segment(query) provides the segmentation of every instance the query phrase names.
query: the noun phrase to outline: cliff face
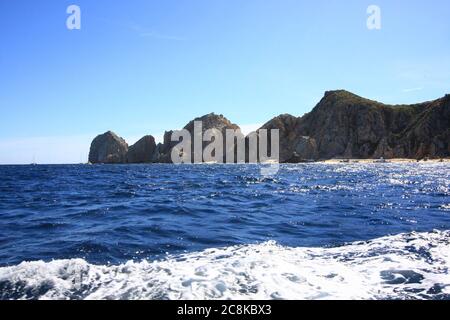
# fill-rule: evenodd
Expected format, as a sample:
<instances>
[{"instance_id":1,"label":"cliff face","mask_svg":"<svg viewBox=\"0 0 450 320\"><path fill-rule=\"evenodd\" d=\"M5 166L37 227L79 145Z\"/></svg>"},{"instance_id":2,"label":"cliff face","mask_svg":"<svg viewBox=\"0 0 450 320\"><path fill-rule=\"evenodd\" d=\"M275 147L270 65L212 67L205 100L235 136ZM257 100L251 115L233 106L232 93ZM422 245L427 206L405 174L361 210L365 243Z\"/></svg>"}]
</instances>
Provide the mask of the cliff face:
<instances>
[{"instance_id":1,"label":"cliff face","mask_svg":"<svg viewBox=\"0 0 450 320\"><path fill-rule=\"evenodd\" d=\"M280 150L279 148L280 156L280 162L286 162L292 158L299 138L296 132L296 128L298 124L299 118L293 116L288 114L283 114L271 120L260 128L258 131L262 129L268 130L268 137L270 130L275 129L279 130L279 139ZM270 151L270 142L267 147Z\"/></svg>"},{"instance_id":2,"label":"cliff face","mask_svg":"<svg viewBox=\"0 0 450 320\"><path fill-rule=\"evenodd\" d=\"M106 164L112 164L125 163L128 150L128 146L124 139L121 138L114 133L110 131L96 137L93 141L90 148L89 158L89 162L95 164L101 163Z\"/></svg>"},{"instance_id":3,"label":"cliff face","mask_svg":"<svg viewBox=\"0 0 450 320\"><path fill-rule=\"evenodd\" d=\"M391 148L394 148L394 153L413 158L436 157L448 157L450 154L450 95L446 95L445 97L426 104L425 109L405 130L400 137L391 137ZM399 143L395 145L395 139L399 139Z\"/></svg>"},{"instance_id":4,"label":"cliff face","mask_svg":"<svg viewBox=\"0 0 450 320\"><path fill-rule=\"evenodd\" d=\"M153 162L160 163L171 163L171 151L173 147L178 143L176 142L172 142L171 139L173 132L174 131L166 131L164 135L164 138L163 143L159 143L157 146L153 156Z\"/></svg>"},{"instance_id":5,"label":"cliff face","mask_svg":"<svg viewBox=\"0 0 450 320\"><path fill-rule=\"evenodd\" d=\"M156 145L154 137L150 135L144 137L137 142L129 148L127 155L127 163L151 163L153 160L153 156L156 149Z\"/></svg>"},{"instance_id":6,"label":"cliff face","mask_svg":"<svg viewBox=\"0 0 450 320\"><path fill-rule=\"evenodd\" d=\"M312 111L302 117L297 118L287 115L283 115L274 119L262 128L280 128L280 147L283 151L280 157L280 162L296 162L300 159L361 158L390 158L403 157L407 158L446 157L450 155L449 145L450 141L450 115L449 106L450 96L430 102L412 105L387 105L360 97L344 90L326 92L324 97Z\"/></svg>"},{"instance_id":7,"label":"cliff face","mask_svg":"<svg viewBox=\"0 0 450 320\"><path fill-rule=\"evenodd\" d=\"M301 117L283 114L267 122L261 129L280 129L280 162L298 162L321 159L342 158L410 158L419 159L427 157L432 158L450 157L450 95L433 101L411 105L388 105L363 98L343 90L326 92L323 98L311 112ZM178 142L171 142L172 130L164 134L164 142L156 146L153 137L146 136L128 150L126 142L112 132L108 132L95 138L92 144L89 161L93 163L137 163L146 162L171 163L171 151ZM209 129L219 130L226 137L226 129L236 130L240 128L223 116L212 113L192 120L183 128L190 132L194 139L194 121L202 121L202 133ZM246 156L248 161L248 147L249 137L247 137ZM204 149L211 142L203 142ZM226 151L224 142L224 155Z\"/></svg>"},{"instance_id":8,"label":"cliff face","mask_svg":"<svg viewBox=\"0 0 450 320\"><path fill-rule=\"evenodd\" d=\"M333 91L327 93L312 112L300 119L297 130L298 134L312 136L316 141L318 146L319 158L343 157L348 158L370 158L375 156L394 157L396 154L389 154L390 136L395 135L401 135L411 122L424 111L425 105L399 106L390 106L366 99L360 97L345 91ZM378 148L387 144L387 148L382 149Z\"/></svg>"},{"instance_id":9,"label":"cliff face","mask_svg":"<svg viewBox=\"0 0 450 320\"><path fill-rule=\"evenodd\" d=\"M221 132L224 138L224 155L226 151L225 149L226 143L225 145L226 131L228 129L237 130L241 129L235 124L234 124L222 115L212 113L195 119L189 122L183 129L187 130L191 135L192 143L191 148L192 152L191 156L192 162L194 159L194 148L193 144L194 140L194 125L196 120L202 122L202 137L206 130L214 129ZM163 144L158 145L156 158L157 162L170 163L171 161L171 154L173 147L179 143L177 142L172 142L171 138L173 131L170 131L165 134ZM209 142L203 142L202 150L211 143Z\"/></svg>"},{"instance_id":10,"label":"cliff face","mask_svg":"<svg viewBox=\"0 0 450 320\"><path fill-rule=\"evenodd\" d=\"M234 124L222 115L218 115L213 113L206 115L197 118L189 122L184 128L190 132L193 137L194 131L194 121L198 121L202 122L202 128L203 134L207 130L211 129L215 129L220 131L224 136L227 129L237 130L241 128L235 124Z\"/></svg>"}]
</instances>

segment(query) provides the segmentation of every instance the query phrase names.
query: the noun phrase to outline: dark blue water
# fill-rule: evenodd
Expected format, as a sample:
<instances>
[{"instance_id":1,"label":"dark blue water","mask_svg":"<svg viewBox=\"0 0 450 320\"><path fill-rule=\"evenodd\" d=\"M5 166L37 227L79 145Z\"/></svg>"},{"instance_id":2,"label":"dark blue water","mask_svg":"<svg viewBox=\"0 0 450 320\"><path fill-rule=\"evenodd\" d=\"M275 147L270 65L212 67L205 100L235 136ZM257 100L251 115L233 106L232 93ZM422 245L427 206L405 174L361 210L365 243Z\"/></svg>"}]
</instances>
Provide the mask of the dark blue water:
<instances>
[{"instance_id":1,"label":"dark blue water","mask_svg":"<svg viewBox=\"0 0 450 320\"><path fill-rule=\"evenodd\" d=\"M261 177L259 165L128 165L106 166L70 165L52 166L0 166L0 266L11 266L26 261L82 258L93 264L120 264L130 260L161 259L166 255L244 244L253 244L273 240L283 246L296 247L313 247L336 246L355 241L367 240L414 231L450 230L450 165L442 164L322 164L283 165L274 177Z\"/></svg>"}]
</instances>

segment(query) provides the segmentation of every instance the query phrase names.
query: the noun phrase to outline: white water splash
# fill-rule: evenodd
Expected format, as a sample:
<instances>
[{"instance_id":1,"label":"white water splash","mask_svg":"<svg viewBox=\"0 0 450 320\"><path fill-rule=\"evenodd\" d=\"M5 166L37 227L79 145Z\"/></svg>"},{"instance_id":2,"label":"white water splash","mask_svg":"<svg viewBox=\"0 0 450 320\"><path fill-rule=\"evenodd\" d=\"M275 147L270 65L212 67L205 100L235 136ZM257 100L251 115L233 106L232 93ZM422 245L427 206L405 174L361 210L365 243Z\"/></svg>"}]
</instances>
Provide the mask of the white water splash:
<instances>
[{"instance_id":1,"label":"white water splash","mask_svg":"<svg viewBox=\"0 0 450 320\"><path fill-rule=\"evenodd\" d=\"M0 298L9 299L240 299L450 299L450 231L436 231L428 233L415 233L384 237L372 241L355 243L335 248L298 248L284 247L272 242L260 244L206 250L201 252L169 257L165 260L152 262L130 262L117 266L104 266L92 265L81 259L61 260L50 262L25 262L17 266L0 268Z\"/></svg>"}]
</instances>

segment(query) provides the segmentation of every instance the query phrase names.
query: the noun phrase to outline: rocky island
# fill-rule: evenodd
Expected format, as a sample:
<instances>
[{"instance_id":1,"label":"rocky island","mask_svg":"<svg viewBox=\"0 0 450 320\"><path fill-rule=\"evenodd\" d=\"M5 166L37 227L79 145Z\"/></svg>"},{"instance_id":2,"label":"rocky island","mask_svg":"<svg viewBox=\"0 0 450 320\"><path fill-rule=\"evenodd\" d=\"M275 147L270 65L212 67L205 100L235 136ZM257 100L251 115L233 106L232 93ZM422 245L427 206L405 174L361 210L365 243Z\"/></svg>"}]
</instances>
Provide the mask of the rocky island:
<instances>
[{"instance_id":1,"label":"rocky island","mask_svg":"<svg viewBox=\"0 0 450 320\"><path fill-rule=\"evenodd\" d=\"M411 159L438 158L450 158L450 94L446 95L442 98L432 101L410 105L389 105L363 98L344 90L326 92L324 96L312 111L300 117L284 114L269 121L258 130L265 129L279 129L280 139L280 163L289 163L340 158L351 159L407 158ZM135 144L129 147L123 138L110 131L96 137L91 144L89 162L94 164L101 163L107 164L130 163L171 163L171 149L178 143L171 141L172 130L165 133L163 142L156 145L154 137L150 135L145 136ZM223 132L227 129L236 130L240 128L223 116L212 113L189 122L184 128L192 133L194 121L203 121L203 130L216 129Z\"/></svg>"}]
</instances>

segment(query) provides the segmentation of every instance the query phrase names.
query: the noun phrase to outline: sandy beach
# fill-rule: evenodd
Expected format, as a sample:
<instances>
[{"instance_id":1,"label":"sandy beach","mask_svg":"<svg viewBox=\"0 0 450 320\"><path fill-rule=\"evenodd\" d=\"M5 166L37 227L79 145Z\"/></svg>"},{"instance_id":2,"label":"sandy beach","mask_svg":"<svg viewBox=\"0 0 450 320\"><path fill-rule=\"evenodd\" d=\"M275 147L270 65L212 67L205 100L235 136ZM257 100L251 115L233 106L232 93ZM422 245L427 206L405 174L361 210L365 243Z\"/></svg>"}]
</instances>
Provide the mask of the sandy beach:
<instances>
[{"instance_id":1,"label":"sandy beach","mask_svg":"<svg viewBox=\"0 0 450 320\"><path fill-rule=\"evenodd\" d=\"M421 160L411 159L401 158L398 158L394 159L387 159L383 160L377 159L333 159L321 161L319 162L331 164L340 163L384 163L398 163L449 163L450 159L446 158L447 159L437 159Z\"/></svg>"}]
</instances>

